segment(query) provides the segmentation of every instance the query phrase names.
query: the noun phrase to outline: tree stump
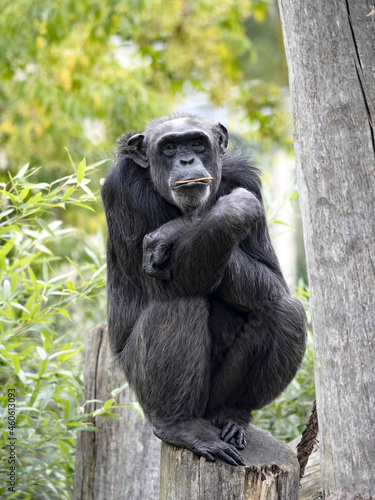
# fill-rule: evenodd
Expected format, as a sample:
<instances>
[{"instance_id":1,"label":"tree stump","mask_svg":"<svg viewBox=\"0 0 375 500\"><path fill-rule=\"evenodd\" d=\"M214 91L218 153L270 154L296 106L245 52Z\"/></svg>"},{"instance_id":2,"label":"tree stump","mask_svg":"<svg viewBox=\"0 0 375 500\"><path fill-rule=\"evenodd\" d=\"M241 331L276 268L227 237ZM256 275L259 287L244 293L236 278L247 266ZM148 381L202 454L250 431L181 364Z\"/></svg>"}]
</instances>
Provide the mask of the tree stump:
<instances>
[{"instance_id":1,"label":"tree stump","mask_svg":"<svg viewBox=\"0 0 375 500\"><path fill-rule=\"evenodd\" d=\"M74 489L72 500L158 500L159 494L160 440L154 436L151 426L147 422L143 423L141 418L135 408L121 408L113 411L122 416L122 420L99 417L93 418L93 423L100 432L83 431L79 433L77 441ZM124 375L111 358L108 347L108 335L105 325L99 325L90 332L86 342L85 365L85 400L99 399L105 401L111 398L111 391L125 383ZM116 396L116 404L123 404L137 401L134 393L127 388ZM90 403L85 411L90 412L101 407L102 403Z\"/></svg>"},{"instance_id":2,"label":"tree stump","mask_svg":"<svg viewBox=\"0 0 375 500\"><path fill-rule=\"evenodd\" d=\"M247 446L241 453L246 465L245 467L233 467L220 461L210 463L187 450L163 443L161 449L160 494L160 500L298 500L299 486L299 465L295 454L286 444L272 437L269 433L250 424L247 434Z\"/></svg>"}]
</instances>

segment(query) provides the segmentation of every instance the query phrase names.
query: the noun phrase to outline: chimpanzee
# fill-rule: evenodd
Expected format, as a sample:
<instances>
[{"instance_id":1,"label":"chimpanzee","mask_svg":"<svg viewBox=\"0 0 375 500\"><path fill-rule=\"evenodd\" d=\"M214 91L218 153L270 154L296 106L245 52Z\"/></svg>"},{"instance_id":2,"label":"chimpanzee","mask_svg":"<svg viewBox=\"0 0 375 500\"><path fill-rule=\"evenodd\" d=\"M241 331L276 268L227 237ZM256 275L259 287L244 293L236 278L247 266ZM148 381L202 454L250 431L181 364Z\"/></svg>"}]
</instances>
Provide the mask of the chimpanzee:
<instances>
[{"instance_id":1,"label":"chimpanzee","mask_svg":"<svg viewBox=\"0 0 375 500\"><path fill-rule=\"evenodd\" d=\"M251 420L251 412L268 404L286 388L300 365L305 349L306 323L304 308L291 293L283 277L268 232L257 170L246 155L234 148L227 152L228 132L219 122L212 124L196 115L185 114L167 116L151 121L142 134L120 137L115 159L103 187L102 195L108 226L107 259L108 326L111 346L158 437L169 443L186 448L210 461L220 459L234 465L244 465L239 451L245 447L244 430Z\"/></svg>"}]
</instances>

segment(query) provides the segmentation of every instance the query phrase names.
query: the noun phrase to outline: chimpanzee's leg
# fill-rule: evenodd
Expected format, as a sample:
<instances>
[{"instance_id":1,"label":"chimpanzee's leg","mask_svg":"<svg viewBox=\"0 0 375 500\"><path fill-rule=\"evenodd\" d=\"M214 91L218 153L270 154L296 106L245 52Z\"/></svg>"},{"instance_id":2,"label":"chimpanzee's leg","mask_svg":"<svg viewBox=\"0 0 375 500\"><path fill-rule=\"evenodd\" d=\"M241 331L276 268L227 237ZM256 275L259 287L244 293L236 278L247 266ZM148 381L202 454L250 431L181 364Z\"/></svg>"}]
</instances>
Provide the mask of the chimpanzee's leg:
<instances>
[{"instance_id":1,"label":"chimpanzee's leg","mask_svg":"<svg viewBox=\"0 0 375 500\"><path fill-rule=\"evenodd\" d=\"M287 295L273 301L261 313L249 315L223 356L220 365L212 370L210 395L206 415L214 425L221 428L221 438L241 449L245 445L243 428L247 426L251 418L251 411L261 408L272 401L284 390L294 377L301 363L305 351L306 323L305 314L302 304L293 296Z\"/></svg>"},{"instance_id":2,"label":"chimpanzee's leg","mask_svg":"<svg viewBox=\"0 0 375 500\"><path fill-rule=\"evenodd\" d=\"M203 297L183 297L170 301L152 301L138 319L121 356L122 363L129 382L134 389L146 415L153 424L155 434L163 440L175 445L185 447L209 460L220 458L233 465L242 464L242 459L235 447L221 440L219 436L220 431L209 422L203 419L206 409L209 391L211 339L208 327L208 300Z\"/></svg>"}]
</instances>

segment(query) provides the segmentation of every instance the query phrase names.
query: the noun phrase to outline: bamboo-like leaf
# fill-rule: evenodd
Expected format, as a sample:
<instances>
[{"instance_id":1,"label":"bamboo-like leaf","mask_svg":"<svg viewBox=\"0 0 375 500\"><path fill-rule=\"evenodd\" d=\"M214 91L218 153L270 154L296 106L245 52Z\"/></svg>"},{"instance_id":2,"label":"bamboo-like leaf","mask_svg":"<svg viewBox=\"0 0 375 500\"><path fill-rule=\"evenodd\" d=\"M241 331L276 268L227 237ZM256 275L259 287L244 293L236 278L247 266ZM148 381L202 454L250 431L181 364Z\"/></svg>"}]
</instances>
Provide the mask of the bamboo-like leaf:
<instances>
[{"instance_id":1,"label":"bamboo-like leaf","mask_svg":"<svg viewBox=\"0 0 375 500\"><path fill-rule=\"evenodd\" d=\"M39 218L37 218L37 222L41 228L47 231L52 237L56 238L55 234L54 233L49 226L43 219Z\"/></svg>"},{"instance_id":2,"label":"bamboo-like leaf","mask_svg":"<svg viewBox=\"0 0 375 500\"><path fill-rule=\"evenodd\" d=\"M115 399L110 399L106 401L103 407L106 413L109 410L113 403L114 403Z\"/></svg>"},{"instance_id":3,"label":"bamboo-like leaf","mask_svg":"<svg viewBox=\"0 0 375 500\"><path fill-rule=\"evenodd\" d=\"M121 387L113 389L111 392L111 394L114 398L117 395L126 388L128 387L128 382L125 382Z\"/></svg>"},{"instance_id":4,"label":"bamboo-like leaf","mask_svg":"<svg viewBox=\"0 0 375 500\"><path fill-rule=\"evenodd\" d=\"M55 310L71 321L71 318L67 310L62 308L55 308Z\"/></svg>"},{"instance_id":5,"label":"bamboo-like leaf","mask_svg":"<svg viewBox=\"0 0 375 500\"><path fill-rule=\"evenodd\" d=\"M14 208L10 208L0 213L0 219L1 219L10 214L15 210Z\"/></svg>"},{"instance_id":6,"label":"bamboo-like leaf","mask_svg":"<svg viewBox=\"0 0 375 500\"><path fill-rule=\"evenodd\" d=\"M46 360L47 358L47 354L45 350L39 346L36 347L36 351L37 351L39 355L42 360Z\"/></svg>"},{"instance_id":7,"label":"bamboo-like leaf","mask_svg":"<svg viewBox=\"0 0 375 500\"><path fill-rule=\"evenodd\" d=\"M10 241L6 242L0 250L0 258L5 257L7 256L9 252L13 249L15 242L17 238L12 238Z\"/></svg>"},{"instance_id":8,"label":"bamboo-like leaf","mask_svg":"<svg viewBox=\"0 0 375 500\"><path fill-rule=\"evenodd\" d=\"M30 188L28 186L24 188L23 188L19 196L19 200L21 201L25 199L29 193L30 192Z\"/></svg>"},{"instance_id":9,"label":"bamboo-like leaf","mask_svg":"<svg viewBox=\"0 0 375 500\"><path fill-rule=\"evenodd\" d=\"M18 179L22 179L27 171L29 167L29 163L27 163L19 170L17 174L14 178L14 180Z\"/></svg>"},{"instance_id":10,"label":"bamboo-like leaf","mask_svg":"<svg viewBox=\"0 0 375 500\"><path fill-rule=\"evenodd\" d=\"M9 280L5 279L3 283L3 288L4 300L6 301L10 297L11 291L11 285L9 281Z\"/></svg>"},{"instance_id":11,"label":"bamboo-like leaf","mask_svg":"<svg viewBox=\"0 0 375 500\"><path fill-rule=\"evenodd\" d=\"M82 158L84 159L79 163L77 171L77 180L79 184L83 181L85 173L86 165L86 158Z\"/></svg>"},{"instance_id":12,"label":"bamboo-like leaf","mask_svg":"<svg viewBox=\"0 0 375 500\"><path fill-rule=\"evenodd\" d=\"M144 422L145 418L145 416L142 408L138 402L133 402L132 405L138 412L141 417L143 422Z\"/></svg>"},{"instance_id":13,"label":"bamboo-like leaf","mask_svg":"<svg viewBox=\"0 0 375 500\"><path fill-rule=\"evenodd\" d=\"M80 202L74 201L75 202L70 202L74 205L79 206L86 209L91 211L95 213L95 209L94 209L90 206Z\"/></svg>"},{"instance_id":14,"label":"bamboo-like leaf","mask_svg":"<svg viewBox=\"0 0 375 500\"><path fill-rule=\"evenodd\" d=\"M67 201L76 188L76 187L77 186L73 185L65 192L62 198L62 202L63 202Z\"/></svg>"},{"instance_id":15,"label":"bamboo-like leaf","mask_svg":"<svg viewBox=\"0 0 375 500\"><path fill-rule=\"evenodd\" d=\"M0 190L0 193L4 194L7 197L11 200L13 204L18 205L19 200L17 196L9 192L4 190Z\"/></svg>"},{"instance_id":16,"label":"bamboo-like leaf","mask_svg":"<svg viewBox=\"0 0 375 500\"><path fill-rule=\"evenodd\" d=\"M76 171L76 167L74 162L72 158L68 149L68 148L65 147L64 149L65 149L68 155L68 157L72 166L74 171Z\"/></svg>"}]
</instances>

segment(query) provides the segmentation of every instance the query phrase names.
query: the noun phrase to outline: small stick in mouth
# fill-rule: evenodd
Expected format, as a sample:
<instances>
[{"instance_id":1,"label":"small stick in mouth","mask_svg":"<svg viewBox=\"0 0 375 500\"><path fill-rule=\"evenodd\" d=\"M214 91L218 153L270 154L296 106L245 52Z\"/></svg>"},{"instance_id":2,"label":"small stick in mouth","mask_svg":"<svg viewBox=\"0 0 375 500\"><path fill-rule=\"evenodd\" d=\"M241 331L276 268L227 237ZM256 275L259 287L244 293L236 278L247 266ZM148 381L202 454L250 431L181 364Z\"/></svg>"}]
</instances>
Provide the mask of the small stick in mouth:
<instances>
[{"instance_id":1,"label":"small stick in mouth","mask_svg":"<svg viewBox=\"0 0 375 500\"><path fill-rule=\"evenodd\" d=\"M186 184L189 183L193 182L206 181L213 180L213 177L207 177L205 178L191 179L183 181L176 181L176 185Z\"/></svg>"}]
</instances>

